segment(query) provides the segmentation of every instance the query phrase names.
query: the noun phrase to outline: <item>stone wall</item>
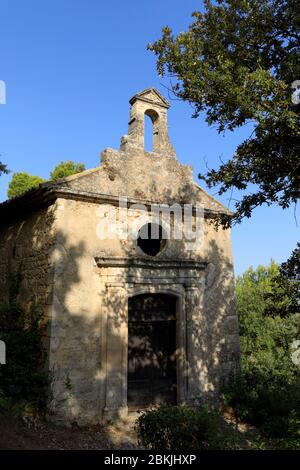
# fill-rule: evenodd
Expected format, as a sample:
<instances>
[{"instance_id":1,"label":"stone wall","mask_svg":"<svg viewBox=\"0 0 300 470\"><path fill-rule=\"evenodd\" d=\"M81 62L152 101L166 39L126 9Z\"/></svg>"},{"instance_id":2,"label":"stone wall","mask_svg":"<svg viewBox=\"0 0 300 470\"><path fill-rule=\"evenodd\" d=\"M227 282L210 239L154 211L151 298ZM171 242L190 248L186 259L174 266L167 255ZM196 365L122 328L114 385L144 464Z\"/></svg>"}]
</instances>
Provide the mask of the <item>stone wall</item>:
<instances>
[{"instance_id":1,"label":"stone wall","mask_svg":"<svg viewBox=\"0 0 300 470\"><path fill-rule=\"evenodd\" d=\"M98 281L94 258L101 247L96 236L97 216L97 205L68 199L58 199L56 205L56 245L53 253L54 273L54 293L51 315L50 367L54 374L53 391L54 395L51 407L58 421L69 422L75 420L81 423L94 422L99 415L99 403L101 392L104 382L104 378L101 374L101 364L104 359L100 354L101 337L104 333L102 326L102 287ZM104 241L101 249L105 248Z\"/></svg>"},{"instance_id":2,"label":"stone wall","mask_svg":"<svg viewBox=\"0 0 300 470\"><path fill-rule=\"evenodd\" d=\"M11 222L2 223L0 229L0 302L7 301L10 287L10 283L13 277L19 274L21 280L18 300L25 309L28 309L31 303L35 301L43 310L46 318L48 315L48 308L52 301L52 290L53 286L51 278L52 274L51 251L54 244L54 221L55 207L51 206L39 210L31 214L22 216L21 213L18 218Z\"/></svg>"},{"instance_id":3,"label":"stone wall","mask_svg":"<svg viewBox=\"0 0 300 470\"><path fill-rule=\"evenodd\" d=\"M235 305L234 282L234 273L230 234L230 230L215 229L207 219L205 232L203 249L201 255L207 262L203 306L203 311L199 314L196 309L194 330L199 332L199 344L198 351L194 353L199 365L198 372L203 378L207 400L211 396L214 401L218 398L220 388L232 371L239 367L240 352L239 343L239 332L238 319Z\"/></svg>"},{"instance_id":4,"label":"stone wall","mask_svg":"<svg viewBox=\"0 0 300 470\"><path fill-rule=\"evenodd\" d=\"M51 314L52 318L50 356L50 366L55 372L53 411L58 419L66 422L74 420L82 424L101 420L104 415L126 412L127 361L126 338L127 330L126 321L128 297L139 292L168 292L177 296L182 306L181 315L182 330L187 324L188 366L189 383L180 398L193 403L208 401L216 403L221 382L239 363L238 325L234 305L233 270L229 229L216 231L206 218L203 240L195 250L188 252L184 241L174 240L169 241L166 248L154 258L143 256L136 245L135 240L109 240L99 238L99 227L108 229L111 223L109 216L112 207L106 204L59 198L56 203L57 211L56 219L57 241L53 255L54 269L54 300ZM136 209L128 209L128 223L137 230L141 221L141 212ZM126 267L126 260L143 259L136 266ZM175 261L182 259L191 264L181 265ZM143 216L143 221L152 218L150 213ZM117 217L124 210L116 207Z\"/></svg>"},{"instance_id":5,"label":"stone wall","mask_svg":"<svg viewBox=\"0 0 300 470\"><path fill-rule=\"evenodd\" d=\"M128 297L142 292L169 293L177 297L179 307L180 332L187 331L186 339L179 334L182 353L180 357L181 370L179 378L180 400L196 403L207 401L216 403L221 383L238 364L239 358L238 324L234 304L233 269L229 230L216 230L205 218L203 238L194 251L189 251L184 240L170 240L162 252L151 260L142 254L132 238L108 240L99 238L99 229L109 229L111 222L109 215L112 209L111 205L73 199L60 197L53 206L41 210L22 220L2 228L1 235L0 293L3 300L7 296L9 275L19 269L23 277L20 293L20 301L26 308L33 299L43 306L46 317L51 317L49 367L54 373L52 411L58 421L67 422L76 421L81 424L97 422L105 416L126 412L127 362L127 313ZM115 208L117 218L128 214L128 224L137 231L142 223L151 219L151 213L142 214L137 208ZM125 260L141 259L136 266L128 267Z\"/></svg>"},{"instance_id":6,"label":"stone wall","mask_svg":"<svg viewBox=\"0 0 300 470\"><path fill-rule=\"evenodd\" d=\"M181 203L202 204L207 209L225 212L227 211L222 205L203 190L192 179L192 167L188 165L183 165L175 158L170 158L151 152L146 152L139 148L132 148L127 151L123 151L107 148L101 154L102 165L91 170L70 177L59 183L60 189L64 189L96 194L110 195L115 197L124 196L140 200L146 200L164 204Z\"/></svg>"}]
</instances>

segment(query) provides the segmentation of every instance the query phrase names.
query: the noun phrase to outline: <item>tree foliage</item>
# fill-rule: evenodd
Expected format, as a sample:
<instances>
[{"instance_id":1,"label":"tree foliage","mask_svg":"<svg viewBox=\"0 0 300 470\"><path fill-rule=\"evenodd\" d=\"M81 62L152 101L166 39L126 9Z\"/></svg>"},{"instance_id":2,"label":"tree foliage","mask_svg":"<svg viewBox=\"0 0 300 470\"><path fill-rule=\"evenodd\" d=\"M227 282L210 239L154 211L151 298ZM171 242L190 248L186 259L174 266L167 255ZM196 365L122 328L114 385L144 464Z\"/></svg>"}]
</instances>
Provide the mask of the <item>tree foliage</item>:
<instances>
[{"instance_id":1,"label":"tree foliage","mask_svg":"<svg viewBox=\"0 0 300 470\"><path fill-rule=\"evenodd\" d=\"M228 402L233 405L238 416L262 428L267 435L278 437L289 436L300 437L300 364L296 364L292 361L293 347L295 341L300 339L300 311L299 292L294 288L295 284L292 280L285 277L284 270L293 265L294 254L288 261L280 266L272 261L268 267L260 266L255 270L251 268L236 279L236 293L240 327L242 369L228 385L225 394Z\"/></svg>"},{"instance_id":2,"label":"tree foliage","mask_svg":"<svg viewBox=\"0 0 300 470\"><path fill-rule=\"evenodd\" d=\"M34 176L29 174L25 172L20 172L18 173L14 173L10 182L8 188L7 194L10 199L17 197L21 195L27 191L37 186L45 180L38 176Z\"/></svg>"},{"instance_id":3,"label":"tree foliage","mask_svg":"<svg viewBox=\"0 0 300 470\"><path fill-rule=\"evenodd\" d=\"M280 270L282 277L291 281L295 283L295 285L300 285L296 283L299 282L300 280L300 243L298 242L296 247L287 261L281 264ZM299 304L300 306L300 302L299 300Z\"/></svg>"},{"instance_id":4,"label":"tree foliage","mask_svg":"<svg viewBox=\"0 0 300 470\"><path fill-rule=\"evenodd\" d=\"M64 178L81 172L85 170L85 165L82 163L76 163L72 161L68 160L70 161L63 161L58 164L50 174L51 181L52 180L56 180L60 178Z\"/></svg>"},{"instance_id":5,"label":"tree foliage","mask_svg":"<svg viewBox=\"0 0 300 470\"><path fill-rule=\"evenodd\" d=\"M175 77L175 82L169 86L177 97L190 103L194 108L193 118L205 111L208 125L216 125L219 132L235 129L248 123L253 125L253 133L237 147L234 155L217 169L210 169L206 175L199 175L210 188L218 187L219 196L230 189L247 190L254 188L252 193L247 193L236 203L234 221L239 222L244 216L249 217L257 205L275 203L284 208L297 201L300 194L300 163L299 154L300 144L299 100L292 102L292 85L296 80L300 80L299 41L300 14L298 0L218 0L214 3L208 0L204 2L206 11L193 13L194 20L187 31L174 36L170 27L164 27L161 39L148 46L157 56L157 68L160 75ZM228 226L230 219L223 216L222 223Z\"/></svg>"},{"instance_id":6,"label":"tree foliage","mask_svg":"<svg viewBox=\"0 0 300 470\"><path fill-rule=\"evenodd\" d=\"M46 353L43 343L45 336L45 325L40 307L33 301L28 311L25 311L18 301L18 296L21 279L19 273L10 278L10 296L8 302L0 304L0 321L1 327L0 338L7 346L9 354L9 363L0 366L0 408L9 409L18 404L20 410L28 404L33 405L34 408L41 409L45 407L50 391L50 376L44 367L46 357Z\"/></svg>"},{"instance_id":7,"label":"tree foliage","mask_svg":"<svg viewBox=\"0 0 300 470\"><path fill-rule=\"evenodd\" d=\"M186 404L173 405L162 404L148 409L140 413L136 421L136 429L139 443L142 447L156 452L163 451L178 451L225 450L229 450L245 448L251 448L249 441L250 435L247 433L240 433L225 421L221 413L204 405L200 406L190 406Z\"/></svg>"},{"instance_id":8,"label":"tree foliage","mask_svg":"<svg viewBox=\"0 0 300 470\"><path fill-rule=\"evenodd\" d=\"M210 411L204 407L197 409L190 407L185 404L175 406L167 405L161 405L157 408L147 410L140 414L137 420L137 429L140 444L144 447L156 451L176 450L177 451L186 450L204 450L218 447L219 442L217 442L218 420L217 414Z\"/></svg>"},{"instance_id":9,"label":"tree foliage","mask_svg":"<svg viewBox=\"0 0 300 470\"><path fill-rule=\"evenodd\" d=\"M29 174L25 172L20 172L18 173L14 173L11 181L10 181L7 194L10 199L19 196L23 194L27 191L37 186L46 180L38 176L34 176ZM50 174L50 178L55 181L60 178L64 178L71 175L76 174L85 170L85 165L82 163L76 163L72 161L63 161L58 164ZM1 174L1 168L0 171Z\"/></svg>"},{"instance_id":10,"label":"tree foliage","mask_svg":"<svg viewBox=\"0 0 300 470\"><path fill-rule=\"evenodd\" d=\"M5 173L9 173L8 172L6 165L4 165L0 160L0 177L1 175L1 174Z\"/></svg>"}]
</instances>

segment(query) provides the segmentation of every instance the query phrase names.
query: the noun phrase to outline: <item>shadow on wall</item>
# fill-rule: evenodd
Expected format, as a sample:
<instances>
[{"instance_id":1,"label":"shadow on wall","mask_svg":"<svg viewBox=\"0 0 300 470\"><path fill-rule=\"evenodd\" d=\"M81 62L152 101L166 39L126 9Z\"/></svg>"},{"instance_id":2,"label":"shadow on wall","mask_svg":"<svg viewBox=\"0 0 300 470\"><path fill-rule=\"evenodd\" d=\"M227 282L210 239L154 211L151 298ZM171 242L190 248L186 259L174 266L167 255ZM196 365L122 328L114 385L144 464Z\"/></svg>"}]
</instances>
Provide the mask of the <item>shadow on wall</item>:
<instances>
[{"instance_id":1,"label":"shadow on wall","mask_svg":"<svg viewBox=\"0 0 300 470\"><path fill-rule=\"evenodd\" d=\"M88 290L94 287L87 278L82 280L81 259L90 255L83 240L76 246L66 239L64 233L58 233L56 259L54 276L55 292L53 303L50 348L50 364L54 377L52 386L54 395L50 408L55 415L58 421L74 421L80 424L101 421L103 409L107 406L111 408L120 399L118 394L123 380L120 358L124 351L119 351L119 335L127 335L126 310L123 298L113 291L105 305L102 291L98 290L99 305L96 315L90 316ZM188 339L189 363L188 395L190 403L197 404L204 402L216 403L222 385L232 370L238 366L239 356L239 345L237 333L237 318L234 314L233 279L232 266L229 259L225 256L216 243L211 241L205 260L209 263L206 272L206 283L203 304L203 310L199 308L197 297L187 303L188 328L191 335ZM78 288L82 289L80 307L72 302L69 293ZM110 352L110 362L106 361L108 348ZM126 406L127 397L123 397L122 405ZM111 321L107 324L106 309ZM107 336L111 339L107 345Z\"/></svg>"},{"instance_id":2,"label":"shadow on wall","mask_svg":"<svg viewBox=\"0 0 300 470\"><path fill-rule=\"evenodd\" d=\"M70 305L68 301L69 294L75 289L81 285L81 278L79 265L80 261L86 254L86 248L84 240L76 245L72 244L60 230L57 234L54 258L54 264L52 276L54 286L49 326L49 367L53 377L52 384L53 397L49 407L50 413L54 414L58 421L86 421L90 418L94 419L95 409L98 405L103 384L103 379L99 374L101 366L100 342L101 326L101 310L96 318L89 318L88 312L89 306L89 298L87 294L84 306L80 308L76 305Z\"/></svg>"},{"instance_id":3,"label":"shadow on wall","mask_svg":"<svg viewBox=\"0 0 300 470\"><path fill-rule=\"evenodd\" d=\"M214 240L211 240L207 253L207 258L208 265L206 269L204 303L203 312L206 312L197 320L197 325L201 333L194 340L196 349L195 353L199 358L197 361L197 373L204 378L204 387L205 397L204 401L218 402L222 388L224 384L233 371L239 368L240 353L238 319L236 312L234 289L234 281L233 266L231 260L227 257Z\"/></svg>"}]
</instances>

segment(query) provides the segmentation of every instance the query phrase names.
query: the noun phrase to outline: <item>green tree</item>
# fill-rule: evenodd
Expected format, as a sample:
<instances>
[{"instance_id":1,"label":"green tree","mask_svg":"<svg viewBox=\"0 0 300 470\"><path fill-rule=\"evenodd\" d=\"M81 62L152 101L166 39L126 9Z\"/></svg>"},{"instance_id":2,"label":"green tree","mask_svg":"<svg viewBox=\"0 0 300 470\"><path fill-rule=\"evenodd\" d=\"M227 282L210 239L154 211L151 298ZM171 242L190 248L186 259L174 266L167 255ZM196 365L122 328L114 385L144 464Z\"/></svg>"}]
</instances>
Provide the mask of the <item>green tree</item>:
<instances>
[{"instance_id":1,"label":"green tree","mask_svg":"<svg viewBox=\"0 0 300 470\"><path fill-rule=\"evenodd\" d=\"M76 163L72 161L68 160L70 161L63 161L58 164L50 174L51 181L52 180L56 180L58 179L67 177L81 172L85 170L85 165L82 163Z\"/></svg>"},{"instance_id":2,"label":"green tree","mask_svg":"<svg viewBox=\"0 0 300 470\"><path fill-rule=\"evenodd\" d=\"M30 189L37 186L45 180L38 176L34 176L29 174L25 172L21 172L17 173L14 173L11 181L9 185L7 194L10 199L21 195ZM81 163L76 163L72 161L61 161L54 169L50 174L51 180L56 180L60 178L64 178L71 175L81 172L85 170L85 165ZM1 165L0 167L0 175L1 173ZM7 171L4 167L4 171L7 172Z\"/></svg>"},{"instance_id":3,"label":"green tree","mask_svg":"<svg viewBox=\"0 0 300 470\"><path fill-rule=\"evenodd\" d=\"M2 173L8 173L8 171L6 165L4 165L1 161L0 164L0 177Z\"/></svg>"},{"instance_id":4,"label":"green tree","mask_svg":"<svg viewBox=\"0 0 300 470\"><path fill-rule=\"evenodd\" d=\"M269 300L270 306L273 311L277 308L277 314L283 317L291 314L300 312L300 243L298 243L288 260L280 265L279 274L273 282L273 288L272 292L269 296Z\"/></svg>"},{"instance_id":5,"label":"green tree","mask_svg":"<svg viewBox=\"0 0 300 470\"><path fill-rule=\"evenodd\" d=\"M236 278L236 294L240 328L241 359L242 371L232 379L225 389L225 396L228 403L234 407L238 416L262 428L266 434L277 437L290 436L299 436L300 430L300 369L298 365L293 363L291 356L293 349L293 342L299 338L300 328L300 306L297 291L291 288L294 284L281 272L286 263L280 266L273 261L267 266L260 266L256 269L250 268L241 276Z\"/></svg>"},{"instance_id":6,"label":"green tree","mask_svg":"<svg viewBox=\"0 0 300 470\"><path fill-rule=\"evenodd\" d=\"M14 173L10 182L7 193L9 199L16 197L21 195L27 191L37 186L45 180L38 176L34 176L29 174L25 172L20 172L18 173Z\"/></svg>"},{"instance_id":7,"label":"green tree","mask_svg":"<svg viewBox=\"0 0 300 470\"><path fill-rule=\"evenodd\" d=\"M288 279L292 282L297 283L297 281L299 286L300 278L300 243L298 242L296 247L287 261L283 263L282 264L280 268L281 273L282 277ZM299 304L300 306L300 301Z\"/></svg>"},{"instance_id":8,"label":"green tree","mask_svg":"<svg viewBox=\"0 0 300 470\"><path fill-rule=\"evenodd\" d=\"M0 365L0 413L2 408L9 410L15 405L19 405L15 409L20 411L25 408L27 404L33 405L34 408L44 408L50 395L49 384L50 386L50 376L44 367L46 357L46 353L43 343L43 339L45 336L45 325L41 307L32 302L30 307L26 312L18 302L18 297L20 289L21 276L18 272L7 279L10 285L8 302L0 302L0 322L1 326L0 335L0 339L5 342L9 350L9 362L5 365Z\"/></svg>"},{"instance_id":9,"label":"green tree","mask_svg":"<svg viewBox=\"0 0 300 470\"><path fill-rule=\"evenodd\" d=\"M232 220L239 223L243 217L249 217L256 206L274 203L285 208L296 202L300 195L300 162L299 155L300 143L299 99L292 99L292 88L300 77L299 51L300 47L299 30L300 21L299 4L297 0L218 0L214 2L206 0L204 13L193 12L194 20L187 31L174 36L170 27L164 27L161 39L147 47L157 55L157 67L159 74L174 77L175 81L170 86L176 97L189 102L194 108L193 118L202 112L206 112L206 120L209 125L216 125L219 132L235 129L248 123L253 126L253 133L238 146L232 158L216 169L211 169L204 175L199 175L207 184L209 188L218 187L219 196L230 189L249 190L235 205L235 214ZM223 216L220 221L226 226L230 224L230 218Z\"/></svg>"}]
</instances>

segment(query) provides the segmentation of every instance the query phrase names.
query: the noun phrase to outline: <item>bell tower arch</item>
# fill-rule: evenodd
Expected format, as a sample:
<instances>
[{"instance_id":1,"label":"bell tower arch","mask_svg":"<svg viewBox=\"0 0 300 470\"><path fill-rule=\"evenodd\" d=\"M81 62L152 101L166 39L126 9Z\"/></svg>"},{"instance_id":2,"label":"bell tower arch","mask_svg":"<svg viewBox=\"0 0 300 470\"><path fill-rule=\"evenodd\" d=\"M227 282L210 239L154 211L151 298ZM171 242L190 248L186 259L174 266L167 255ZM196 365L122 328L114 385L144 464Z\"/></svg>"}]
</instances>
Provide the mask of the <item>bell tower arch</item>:
<instances>
[{"instance_id":1,"label":"bell tower arch","mask_svg":"<svg viewBox=\"0 0 300 470\"><path fill-rule=\"evenodd\" d=\"M153 88L149 88L133 96L129 102L131 106L130 111L130 118L128 128L128 134L122 138L121 145L121 150L125 150L129 147L133 147L144 150L144 143L145 127L144 125L145 115L150 117L153 127L152 145L153 153L160 154L175 158L175 152L173 147L170 142L167 120L167 111L169 107L169 103L165 98L161 96L159 92Z\"/></svg>"}]
</instances>

